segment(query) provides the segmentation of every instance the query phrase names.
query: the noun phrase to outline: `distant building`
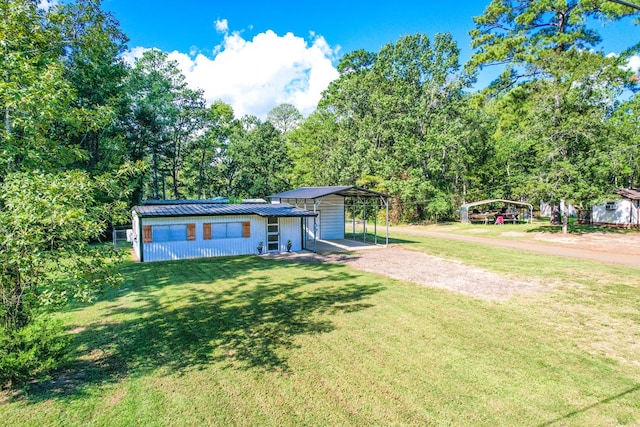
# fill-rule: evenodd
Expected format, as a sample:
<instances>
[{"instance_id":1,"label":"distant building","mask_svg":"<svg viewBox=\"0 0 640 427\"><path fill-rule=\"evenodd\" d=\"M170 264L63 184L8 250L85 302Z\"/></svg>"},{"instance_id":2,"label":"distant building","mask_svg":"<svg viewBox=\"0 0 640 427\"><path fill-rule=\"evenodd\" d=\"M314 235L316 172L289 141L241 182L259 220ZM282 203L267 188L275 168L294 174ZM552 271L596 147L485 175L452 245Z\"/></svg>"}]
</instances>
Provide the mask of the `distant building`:
<instances>
[{"instance_id":1,"label":"distant building","mask_svg":"<svg viewBox=\"0 0 640 427\"><path fill-rule=\"evenodd\" d=\"M614 192L619 198L594 206L591 212L591 224L612 225L626 227L636 227L640 228L640 189L636 188L614 190Z\"/></svg>"}]
</instances>

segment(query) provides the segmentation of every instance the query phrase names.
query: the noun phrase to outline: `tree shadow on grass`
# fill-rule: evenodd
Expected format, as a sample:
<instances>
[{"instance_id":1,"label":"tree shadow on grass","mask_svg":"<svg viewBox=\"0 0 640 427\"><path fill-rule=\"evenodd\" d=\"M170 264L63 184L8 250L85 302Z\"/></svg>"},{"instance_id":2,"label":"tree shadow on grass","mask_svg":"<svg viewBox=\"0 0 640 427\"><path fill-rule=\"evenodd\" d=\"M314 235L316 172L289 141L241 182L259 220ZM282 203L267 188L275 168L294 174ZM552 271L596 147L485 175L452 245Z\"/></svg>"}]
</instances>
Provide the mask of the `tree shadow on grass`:
<instances>
[{"instance_id":1,"label":"tree shadow on grass","mask_svg":"<svg viewBox=\"0 0 640 427\"><path fill-rule=\"evenodd\" d=\"M326 333L336 329L330 317L336 314L361 310L371 306L365 299L385 288L379 283L363 283L361 276L351 273L345 266L333 264L295 264L258 258L224 259L127 266L128 274L134 278L118 293L105 297L111 303L107 308L107 314L99 321L78 328L72 339L70 361L48 380L32 385L28 391L29 400L36 401L82 394L88 386L119 381L130 376L141 376L160 369L163 374L181 373L190 369L201 369L214 362L226 369L254 369L289 372L288 351L296 346L296 336ZM135 298L124 304L120 295L136 291ZM259 273L278 268L278 275Z\"/></svg>"}]
</instances>

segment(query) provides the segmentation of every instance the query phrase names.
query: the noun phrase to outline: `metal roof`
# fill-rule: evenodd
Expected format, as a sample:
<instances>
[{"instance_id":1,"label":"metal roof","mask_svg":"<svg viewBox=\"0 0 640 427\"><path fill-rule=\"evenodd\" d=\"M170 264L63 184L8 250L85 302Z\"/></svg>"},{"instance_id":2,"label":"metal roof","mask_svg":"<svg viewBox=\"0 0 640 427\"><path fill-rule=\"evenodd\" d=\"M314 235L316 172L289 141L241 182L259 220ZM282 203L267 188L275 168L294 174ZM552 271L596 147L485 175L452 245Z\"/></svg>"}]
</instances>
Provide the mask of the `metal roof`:
<instances>
[{"instance_id":1,"label":"metal roof","mask_svg":"<svg viewBox=\"0 0 640 427\"><path fill-rule=\"evenodd\" d=\"M467 208L481 205L486 204L488 204L496 202L501 202L511 204L515 204L529 207L532 211L533 207L530 203L500 199L487 199L489 200L485 200L469 203L468 203L461 205L461 208Z\"/></svg>"},{"instance_id":2,"label":"metal roof","mask_svg":"<svg viewBox=\"0 0 640 427\"><path fill-rule=\"evenodd\" d=\"M388 197L388 195L363 188L355 186L326 186L322 187L302 187L298 189L291 190L269 196L272 200L274 198L289 199L315 199L330 195L339 195L345 197Z\"/></svg>"},{"instance_id":3,"label":"metal roof","mask_svg":"<svg viewBox=\"0 0 640 427\"><path fill-rule=\"evenodd\" d=\"M287 204L228 204L212 203L208 204L200 203L174 203L170 204L155 204L149 205L135 206L131 209L142 217L167 217L190 216L210 216L233 215L256 215L264 217L272 216L281 217L310 217L317 216L316 213L300 208L294 207Z\"/></svg>"},{"instance_id":4,"label":"metal roof","mask_svg":"<svg viewBox=\"0 0 640 427\"><path fill-rule=\"evenodd\" d=\"M143 200L140 205L173 205L180 204L178 205L191 204L229 204L229 198L225 197L217 197L210 199L190 199L168 200ZM265 204L268 202L266 200L259 198L253 198L251 199L242 199L240 204L258 204L260 203Z\"/></svg>"},{"instance_id":5,"label":"metal roof","mask_svg":"<svg viewBox=\"0 0 640 427\"><path fill-rule=\"evenodd\" d=\"M632 188L634 187L627 189L622 189L614 190L614 194L615 193L625 198L632 200L640 200L640 189L638 188Z\"/></svg>"}]
</instances>

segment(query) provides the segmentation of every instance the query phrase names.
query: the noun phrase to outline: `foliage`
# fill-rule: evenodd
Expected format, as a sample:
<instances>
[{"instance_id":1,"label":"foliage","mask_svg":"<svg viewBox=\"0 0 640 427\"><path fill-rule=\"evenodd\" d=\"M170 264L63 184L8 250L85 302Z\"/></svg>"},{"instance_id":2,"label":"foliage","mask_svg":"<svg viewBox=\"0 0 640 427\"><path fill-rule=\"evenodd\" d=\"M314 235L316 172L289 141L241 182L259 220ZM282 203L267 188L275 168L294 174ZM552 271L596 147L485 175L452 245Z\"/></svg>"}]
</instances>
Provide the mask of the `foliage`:
<instances>
[{"instance_id":1,"label":"foliage","mask_svg":"<svg viewBox=\"0 0 640 427\"><path fill-rule=\"evenodd\" d=\"M255 118L245 117L245 126L236 130L231 136L231 140L226 154L237 164L238 172L234 175L232 195L245 198L256 197L265 197L288 189L287 176L290 162L286 144L283 143L281 135L270 122L261 122Z\"/></svg>"},{"instance_id":2,"label":"foliage","mask_svg":"<svg viewBox=\"0 0 640 427\"><path fill-rule=\"evenodd\" d=\"M62 322L45 317L39 317L37 320L18 330L4 328L0 325L0 388L8 384L14 384L56 367L60 365L70 340L68 335L63 335L63 326Z\"/></svg>"},{"instance_id":3,"label":"foliage","mask_svg":"<svg viewBox=\"0 0 640 427\"><path fill-rule=\"evenodd\" d=\"M472 70L489 65L505 64L506 68L501 77L500 87L510 87L516 80L548 76L554 62L560 54L573 50L586 51L594 47L601 41L601 37L593 27L597 22L616 19L635 14L634 10L606 1L582 0L492 0L482 15L474 18L476 26L470 33L475 51L468 65Z\"/></svg>"},{"instance_id":4,"label":"foliage","mask_svg":"<svg viewBox=\"0 0 640 427\"><path fill-rule=\"evenodd\" d=\"M217 196L230 193L232 187L228 179L232 180L235 170L235 162L227 156L226 152L229 142L229 138L237 124L234 118L233 110L231 106L221 101L215 101L210 105L205 114L203 120L204 133L191 140L185 160L185 168L188 174L197 180L197 198L199 199L206 195ZM197 178L194 177L197 169Z\"/></svg>"},{"instance_id":5,"label":"foliage","mask_svg":"<svg viewBox=\"0 0 640 427\"><path fill-rule=\"evenodd\" d=\"M82 120L81 127L67 136L71 143L87 152L81 164L88 170L106 171L117 168L127 158L114 125L117 108L124 95L124 83L128 70L120 56L126 48L127 37L120 29L117 21L111 13L101 10L101 0L78 0L74 3L63 3L51 9L48 18L63 38L64 46L61 57L65 70L64 79L69 82L75 94L69 105L81 113ZM56 137L64 138L69 129L69 125L61 124L56 128Z\"/></svg>"},{"instance_id":6,"label":"foliage","mask_svg":"<svg viewBox=\"0 0 640 427\"><path fill-rule=\"evenodd\" d=\"M460 71L458 59L459 51L450 34L437 34L433 40L422 33L403 37L395 43L386 44L377 54L358 51L344 57L338 67L341 72L340 78L332 83L320 103L321 111L328 116L333 115L337 127L334 138L327 138L322 149L327 167L334 172L326 179L332 184L344 184L356 182L368 176L378 177L385 181L385 185L395 196L394 215L397 219L414 220L453 211L453 204L444 205L438 201L446 194L462 192L471 177L469 166L483 144L475 144L478 127L474 115L465 113L466 95L462 92L471 80Z\"/></svg>"},{"instance_id":7,"label":"foliage","mask_svg":"<svg viewBox=\"0 0 640 427\"><path fill-rule=\"evenodd\" d=\"M69 171L60 173L48 173L34 172L9 174L0 186L0 235L3 239L0 243L0 325L7 330L12 331L24 328L41 309L53 308L71 299L90 300L99 288L118 284L118 275L113 272L114 264L109 260L115 255L106 247L88 245L89 240L99 238L116 210L123 209L120 203L104 204L98 200L99 192L110 194L110 183L100 180L95 180L86 173Z\"/></svg>"},{"instance_id":8,"label":"foliage","mask_svg":"<svg viewBox=\"0 0 640 427\"><path fill-rule=\"evenodd\" d=\"M500 64L506 66L504 74L485 92L496 99L487 103L497 120L495 139L496 164L507 164L508 177L499 194L556 203L563 199L576 204L589 204L611 192L618 184L623 169L617 156L617 167L612 168L610 152L617 152L621 141L612 130L611 118L624 91L633 88L631 73L623 66L631 50L618 57L608 56L593 49L600 41L600 36L592 27L595 18L614 20L633 13L630 9L609 2L528 0L507 2L494 0L486 9L483 15L475 18L476 28L471 31L473 48L477 49L468 65L473 70L484 66Z\"/></svg>"},{"instance_id":9,"label":"foliage","mask_svg":"<svg viewBox=\"0 0 640 427\"><path fill-rule=\"evenodd\" d=\"M294 105L286 103L277 106L270 110L267 116L267 120L283 135L294 129L299 125L303 118L302 114L297 109Z\"/></svg>"},{"instance_id":10,"label":"foliage","mask_svg":"<svg viewBox=\"0 0 640 427\"><path fill-rule=\"evenodd\" d=\"M74 95L70 83L64 79L65 69L58 56L62 47L62 40L59 32L48 23L33 0L0 1L0 53L0 68L3 74L0 86L0 107L2 111L3 125L0 134L0 178L10 171L19 171L34 168L54 168L63 166L82 157L81 150L52 138L54 126L61 122L68 124L71 129L77 129L81 114L68 107Z\"/></svg>"}]
</instances>

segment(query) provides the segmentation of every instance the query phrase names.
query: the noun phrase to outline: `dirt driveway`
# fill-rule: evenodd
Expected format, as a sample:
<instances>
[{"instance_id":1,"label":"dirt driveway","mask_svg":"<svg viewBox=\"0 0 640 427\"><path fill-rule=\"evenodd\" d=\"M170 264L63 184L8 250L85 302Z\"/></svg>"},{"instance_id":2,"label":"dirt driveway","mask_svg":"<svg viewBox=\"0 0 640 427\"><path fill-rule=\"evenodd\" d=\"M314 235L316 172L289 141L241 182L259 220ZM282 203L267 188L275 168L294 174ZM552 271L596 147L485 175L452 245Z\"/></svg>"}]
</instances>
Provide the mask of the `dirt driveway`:
<instances>
[{"instance_id":1,"label":"dirt driveway","mask_svg":"<svg viewBox=\"0 0 640 427\"><path fill-rule=\"evenodd\" d=\"M570 258L591 260L604 263L617 264L633 267L640 268L640 233L619 234L615 233L593 233L578 235L568 235L545 233L508 232L502 233L504 237L527 237L527 240L509 240L482 236L482 233L487 232L487 227L467 230L477 235L462 235L440 232L425 231L416 227L404 226L389 228L393 233L423 236L482 244L492 246Z\"/></svg>"}]
</instances>

